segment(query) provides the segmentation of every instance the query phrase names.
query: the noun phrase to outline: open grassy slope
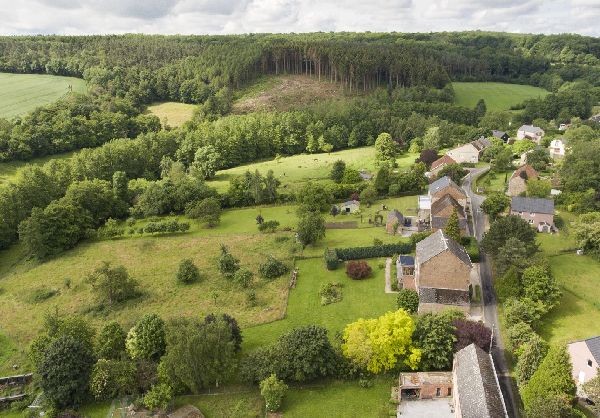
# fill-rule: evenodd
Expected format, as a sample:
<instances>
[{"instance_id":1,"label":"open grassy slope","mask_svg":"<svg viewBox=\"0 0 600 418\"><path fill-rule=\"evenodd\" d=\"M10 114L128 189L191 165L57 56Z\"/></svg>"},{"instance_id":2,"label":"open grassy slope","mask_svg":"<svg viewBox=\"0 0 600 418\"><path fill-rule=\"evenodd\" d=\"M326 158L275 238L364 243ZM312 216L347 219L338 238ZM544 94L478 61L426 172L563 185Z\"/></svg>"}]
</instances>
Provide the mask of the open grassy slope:
<instances>
[{"instance_id":1,"label":"open grassy slope","mask_svg":"<svg viewBox=\"0 0 600 418\"><path fill-rule=\"evenodd\" d=\"M484 99L488 110L498 111L503 110L509 110L511 106L516 105L527 99L532 98L542 97L550 93L542 88L526 85L491 82L454 82L452 85L455 92L455 102L459 105L469 107L474 107L480 98Z\"/></svg>"},{"instance_id":2,"label":"open grassy slope","mask_svg":"<svg viewBox=\"0 0 600 418\"><path fill-rule=\"evenodd\" d=\"M258 111L268 111L272 110L285 111L300 108L328 100L337 99L342 99L368 93L346 91L340 83L332 83L324 78L320 81L315 77L310 77L303 75L279 75L277 76L265 76L247 87L235 93L235 99L232 109L232 113L246 113Z\"/></svg>"},{"instance_id":3,"label":"open grassy slope","mask_svg":"<svg viewBox=\"0 0 600 418\"><path fill-rule=\"evenodd\" d=\"M364 147L327 153L313 154L303 154L254 163L219 171L214 179L208 183L222 192L227 190L230 180L234 177L242 174L248 170L252 172L258 170L263 174L272 169L276 177L281 181L283 188L296 188L308 181L321 181L328 180L333 163L337 160L341 159L345 161L347 166L358 170L365 169L375 174L376 170L375 161L375 147ZM419 154L405 153L397 159L400 169L405 169L414 163Z\"/></svg>"},{"instance_id":4,"label":"open grassy slope","mask_svg":"<svg viewBox=\"0 0 600 418\"><path fill-rule=\"evenodd\" d=\"M7 118L23 115L38 107L55 101L69 92L69 84L74 92L82 93L86 91L86 84L84 80L72 77L55 76L51 75L0 73L0 113L0 117Z\"/></svg>"},{"instance_id":5,"label":"open grassy slope","mask_svg":"<svg viewBox=\"0 0 600 418\"><path fill-rule=\"evenodd\" d=\"M167 125L171 127L179 127L192 118L196 105L174 102L163 102L154 104L148 107L148 112L158 117L163 125Z\"/></svg>"},{"instance_id":6,"label":"open grassy slope","mask_svg":"<svg viewBox=\"0 0 600 418\"><path fill-rule=\"evenodd\" d=\"M0 162L0 187L18 178L19 174L24 167L29 164L34 165L42 165L51 160L52 159L69 159L75 152L71 152L36 158L28 161L22 161Z\"/></svg>"}]
</instances>

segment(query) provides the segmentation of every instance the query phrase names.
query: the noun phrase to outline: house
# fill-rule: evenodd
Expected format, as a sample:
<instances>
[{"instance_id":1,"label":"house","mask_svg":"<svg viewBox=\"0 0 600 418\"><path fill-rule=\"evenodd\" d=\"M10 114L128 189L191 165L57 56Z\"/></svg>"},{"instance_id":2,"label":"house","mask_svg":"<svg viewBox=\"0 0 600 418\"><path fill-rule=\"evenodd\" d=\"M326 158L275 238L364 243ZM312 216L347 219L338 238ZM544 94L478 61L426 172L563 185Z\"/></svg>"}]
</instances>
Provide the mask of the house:
<instances>
[{"instance_id":1,"label":"house","mask_svg":"<svg viewBox=\"0 0 600 418\"><path fill-rule=\"evenodd\" d=\"M431 200L431 206L436 201L442 198L447 195L452 196L464 209L467 205L467 197L464 191L455 183L447 175L436 180L429 185L428 194Z\"/></svg>"},{"instance_id":2,"label":"house","mask_svg":"<svg viewBox=\"0 0 600 418\"><path fill-rule=\"evenodd\" d=\"M510 137L507 132L498 130L493 130L492 132L492 136L496 138L501 139L504 143L508 143L510 139Z\"/></svg>"},{"instance_id":3,"label":"house","mask_svg":"<svg viewBox=\"0 0 600 418\"><path fill-rule=\"evenodd\" d=\"M531 140L535 142L539 145L545 133L541 128L531 125L522 125L517 132L517 138L520 140L527 139Z\"/></svg>"},{"instance_id":4,"label":"house","mask_svg":"<svg viewBox=\"0 0 600 418\"><path fill-rule=\"evenodd\" d=\"M574 342L567 345L567 349L571 359L573 380L579 385L586 383L597 375L597 369L600 363L600 336L596 336L588 339Z\"/></svg>"},{"instance_id":5,"label":"house","mask_svg":"<svg viewBox=\"0 0 600 418\"><path fill-rule=\"evenodd\" d=\"M453 149L447 152L447 155L453 159L457 163L477 163L483 152L487 147L491 146L491 141L483 136L482 137L463 145Z\"/></svg>"},{"instance_id":6,"label":"house","mask_svg":"<svg viewBox=\"0 0 600 418\"><path fill-rule=\"evenodd\" d=\"M415 270L415 260L413 256L407 255L399 255L396 262L397 274L397 279L399 288L404 288L408 289L415 290L415 282L414 278Z\"/></svg>"},{"instance_id":7,"label":"house","mask_svg":"<svg viewBox=\"0 0 600 418\"><path fill-rule=\"evenodd\" d=\"M561 123L558 128L560 132L561 131L565 131L572 125L570 124Z\"/></svg>"},{"instance_id":8,"label":"house","mask_svg":"<svg viewBox=\"0 0 600 418\"><path fill-rule=\"evenodd\" d=\"M430 172L434 175L436 175L445 167L452 164L457 164L457 163L453 158L448 155L444 155L435 161L431 164Z\"/></svg>"},{"instance_id":9,"label":"house","mask_svg":"<svg viewBox=\"0 0 600 418\"><path fill-rule=\"evenodd\" d=\"M341 214L345 214L354 213L360 210L360 202L356 200L350 200L340 205L340 212Z\"/></svg>"},{"instance_id":10,"label":"house","mask_svg":"<svg viewBox=\"0 0 600 418\"><path fill-rule=\"evenodd\" d=\"M386 224L386 232L390 234L395 234L401 231L404 224L404 216L398 210L394 209L388 213Z\"/></svg>"},{"instance_id":11,"label":"house","mask_svg":"<svg viewBox=\"0 0 600 418\"><path fill-rule=\"evenodd\" d=\"M440 229L428 237L417 243L415 261L415 289L419 296L419 313L440 311L449 307L457 308L465 313L469 311L469 295L470 275L472 266L469 256L464 248Z\"/></svg>"},{"instance_id":12,"label":"house","mask_svg":"<svg viewBox=\"0 0 600 418\"><path fill-rule=\"evenodd\" d=\"M431 206L430 216L431 216L430 224L433 231L440 229L444 229L451 215L456 211L458 216L460 230L462 235L468 235L467 230L467 217L464 209L451 195L447 194L442 198L434 202Z\"/></svg>"},{"instance_id":13,"label":"house","mask_svg":"<svg viewBox=\"0 0 600 418\"><path fill-rule=\"evenodd\" d=\"M475 344L471 344L456 353L454 357L452 374L454 398L455 417L466 418L504 418L508 416L494 365L491 356Z\"/></svg>"},{"instance_id":14,"label":"house","mask_svg":"<svg viewBox=\"0 0 600 418\"><path fill-rule=\"evenodd\" d=\"M527 180L533 180L538 179L539 176L537 172L531 165L525 164L515 170L512 175L508 183L507 195L512 196L517 196L527 191Z\"/></svg>"},{"instance_id":15,"label":"house","mask_svg":"<svg viewBox=\"0 0 600 418\"><path fill-rule=\"evenodd\" d=\"M399 394L400 400L430 399L448 397L452 397L452 372L402 372L399 376Z\"/></svg>"},{"instance_id":16,"label":"house","mask_svg":"<svg viewBox=\"0 0 600 418\"><path fill-rule=\"evenodd\" d=\"M567 142L565 138L557 138L552 140L548 148L550 156L555 159L562 158L565 156Z\"/></svg>"},{"instance_id":17,"label":"house","mask_svg":"<svg viewBox=\"0 0 600 418\"><path fill-rule=\"evenodd\" d=\"M511 215L516 215L527 221L531 225L536 228L540 232L551 232L555 229L554 222L554 201L550 199L515 196L511 198Z\"/></svg>"}]
</instances>

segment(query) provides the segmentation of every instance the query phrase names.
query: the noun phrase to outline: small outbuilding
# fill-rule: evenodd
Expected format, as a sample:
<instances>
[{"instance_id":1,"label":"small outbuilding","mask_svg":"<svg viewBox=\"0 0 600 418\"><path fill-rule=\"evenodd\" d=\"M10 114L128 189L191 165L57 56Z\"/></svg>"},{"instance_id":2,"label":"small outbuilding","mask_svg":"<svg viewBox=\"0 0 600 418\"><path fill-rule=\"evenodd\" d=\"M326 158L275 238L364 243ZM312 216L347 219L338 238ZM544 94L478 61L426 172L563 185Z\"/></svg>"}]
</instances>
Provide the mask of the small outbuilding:
<instances>
[{"instance_id":1,"label":"small outbuilding","mask_svg":"<svg viewBox=\"0 0 600 418\"><path fill-rule=\"evenodd\" d=\"M386 224L386 232L390 234L394 235L399 232L401 232L404 225L405 219L402 213L395 209L388 213Z\"/></svg>"},{"instance_id":2,"label":"small outbuilding","mask_svg":"<svg viewBox=\"0 0 600 418\"><path fill-rule=\"evenodd\" d=\"M415 283L415 260L413 256L407 255L399 255L396 264L398 285L400 289L405 289L416 290Z\"/></svg>"},{"instance_id":3,"label":"small outbuilding","mask_svg":"<svg viewBox=\"0 0 600 418\"><path fill-rule=\"evenodd\" d=\"M357 200L351 200L345 202L340 205L340 213L343 214L347 214L354 213L360 210L360 202Z\"/></svg>"},{"instance_id":4,"label":"small outbuilding","mask_svg":"<svg viewBox=\"0 0 600 418\"><path fill-rule=\"evenodd\" d=\"M402 372L399 377L399 384L400 398L405 400L420 399L428 399L448 397L452 397L452 372L412 372L406 373Z\"/></svg>"}]
</instances>

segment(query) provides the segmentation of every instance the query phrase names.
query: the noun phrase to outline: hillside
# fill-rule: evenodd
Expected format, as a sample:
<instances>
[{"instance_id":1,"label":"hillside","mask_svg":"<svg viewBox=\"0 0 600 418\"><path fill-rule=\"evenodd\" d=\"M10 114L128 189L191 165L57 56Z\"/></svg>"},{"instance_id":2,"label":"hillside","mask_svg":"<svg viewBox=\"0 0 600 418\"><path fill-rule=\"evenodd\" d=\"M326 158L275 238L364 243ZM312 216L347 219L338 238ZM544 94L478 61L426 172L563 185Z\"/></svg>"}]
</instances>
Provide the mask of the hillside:
<instances>
[{"instance_id":1,"label":"hillside","mask_svg":"<svg viewBox=\"0 0 600 418\"><path fill-rule=\"evenodd\" d=\"M549 92L541 88L528 85L502 83L494 82L453 82L452 84L455 94L455 103L459 105L471 108L475 106L479 99L484 99L486 104L487 110L497 111L508 110L513 106L517 105L528 99L545 97Z\"/></svg>"},{"instance_id":2,"label":"hillside","mask_svg":"<svg viewBox=\"0 0 600 418\"><path fill-rule=\"evenodd\" d=\"M78 78L36 74L16 74L0 73L0 90L2 93L0 96L0 117L7 118L24 115L37 107L45 105L53 102L65 95L69 93L69 86L72 86L72 92L83 93L87 90L85 81Z\"/></svg>"}]
</instances>

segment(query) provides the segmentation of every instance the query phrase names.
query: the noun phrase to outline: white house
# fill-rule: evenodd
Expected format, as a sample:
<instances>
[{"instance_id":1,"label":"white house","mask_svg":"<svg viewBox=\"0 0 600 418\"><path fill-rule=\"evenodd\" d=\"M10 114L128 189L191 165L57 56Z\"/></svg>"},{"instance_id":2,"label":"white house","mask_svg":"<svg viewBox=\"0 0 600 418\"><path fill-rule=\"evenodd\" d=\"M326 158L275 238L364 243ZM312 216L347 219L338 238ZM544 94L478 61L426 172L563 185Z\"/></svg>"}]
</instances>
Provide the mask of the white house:
<instances>
[{"instance_id":1,"label":"white house","mask_svg":"<svg viewBox=\"0 0 600 418\"><path fill-rule=\"evenodd\" d=\"M521 140L528 139L533 141L539 144L545 133L542 128L531 125L522 125L517 132L517 139Z\"/></svg>"},{"instance_id":2,"label":"white house","mask_svg":"<svg viewBox=\"0 0 600 418\"><path fill-rule=\"evenodd\" d=\"M600 358L600 336L586 339L587 340L578 341L568 344L567 348L570 356L572 367L572 375L575 382L579 385L583 384L596 376Z\"/></svg>"},{"instance_id":3,"label":"white house","mask_svg":"<svg viewBox=\"0 0 600 418\"><path fill-rule=\"evenodd\" d=\"M566 148L566 140L563 138L557 138L552 140L549 147L548 146L550 156L553 158L562 158L565 156Z\"/></svg>"},{"instance_id":4,"label":"white house","mask_svg":"<svg viewBox=\"0 0 600 418\"><path fill-rule=\"evenodd\" d=\"M477 163L483 151L491 145L491 141L484 137L480 138L463 145L448 151L446 155L452 159L457 163Z\"/></svg>"}]
</instances>

